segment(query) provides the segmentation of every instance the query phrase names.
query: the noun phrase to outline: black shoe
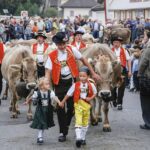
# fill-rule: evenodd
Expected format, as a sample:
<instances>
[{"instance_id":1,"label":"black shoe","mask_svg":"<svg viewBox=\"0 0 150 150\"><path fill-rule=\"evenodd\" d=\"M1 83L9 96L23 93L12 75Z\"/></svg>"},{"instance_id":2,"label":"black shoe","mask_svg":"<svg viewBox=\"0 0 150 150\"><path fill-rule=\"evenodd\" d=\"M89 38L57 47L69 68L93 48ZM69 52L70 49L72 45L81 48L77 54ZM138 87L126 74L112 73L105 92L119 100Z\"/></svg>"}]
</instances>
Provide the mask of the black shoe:
<instances>
[{"instance_id":1,"label":"black shoe","mask_svg":"<svg viewBox=\"0 0 150 150\"><path fill-rule=\"evenodd\" d=\"M81 142L82 145L86 145L86 140L82 140L82 144Z\"/></svg>"},{"instance_id":2,"label":"black shoe","mask_svg":"<svg viewBox=\"0 0 150 150\"><path fill-rule=\"evenodd\" d=\"M117 105L116 101L113 101L113 106L116 107L117 107Z\"/></svg>"},{"instance_id":3,"label":"black shoe","mask_svg":"<svg viewBox=\"0 0 150 150\"><path fill-rule=\"evenodd\" d=\"M82 140L76 140L76 144L77 148L80 148L82 143Z\"/></svg>"},{"instance_id":4,"label":"black shoe","mask_svg":"<svg viewBox=\"0 0 150 150\"><path fill-rule=\"evenodd\" d=\"M124 109L123 108L121 104L119 104L118 106L117 104L117 109L120 110Z\"/></svg>"},{"instance_id":5,"label":"black shoe","mask_svg":"<svg viewBox=\"0 0 150 150\"><path fill-rule=\"evenodd\" d=\"M150 127L145 124L144 125L140 125L140 127L141 129L150 130Z\"/></svg>"},{"instance_id":6,"label":"black shoe","mask_svg":"<svg viewBox=\"0 0 150 150\"><path fill-rule=\"evenodd\" d=\"M66 136L62 134L58 137L58 141L61 142L65 142L66 140Z\"/></svg>"},{"instance_id":7,"label":"black shoe","mask_svg":"<svg viewBox=\"0 0 150 150\"><path fill-rule=\"evenodd\" d=\"M43 144L44 142L42 136L41 138L37 138L37 143L39 144Z\"/></svg>"}]
</instances>

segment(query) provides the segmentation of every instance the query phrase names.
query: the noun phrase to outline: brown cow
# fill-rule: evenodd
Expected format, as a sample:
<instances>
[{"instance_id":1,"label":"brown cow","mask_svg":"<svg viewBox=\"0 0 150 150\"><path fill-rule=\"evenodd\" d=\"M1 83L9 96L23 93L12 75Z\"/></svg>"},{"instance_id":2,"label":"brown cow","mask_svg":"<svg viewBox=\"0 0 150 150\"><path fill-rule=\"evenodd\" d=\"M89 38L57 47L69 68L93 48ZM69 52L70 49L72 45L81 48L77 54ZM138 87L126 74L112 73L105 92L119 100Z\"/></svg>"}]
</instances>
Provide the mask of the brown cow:
<instances>
[{"instance_id":1,"label":"brown cow","mask_svg":"<svg viewBox=\"0 0 150 150\"><path fill-rule=\"evenodd\" d=\"M130 42L131 33L130 29L126 28L112 28L114 29L108 28L109 29L105 29L104 32L104 40L106 41L103 41L107 43L110 42L111 38L111 37L116 36L118 36L122 38L123 40L123 44L131 43Z\"/></svg>"},{"instance_id":2,"label":"brown cow","mask_svg":"<svg viewBox=\"0 0 150 150\"><path fill-rule=\"evenodd\" d=\"M108 115L109 107L109 103L111 99L111 92L114 87L118 86L118 85L121 80L121 64L116 61L117 59L116 57L108 46L103 44L99 44L97 43L86 49L87 50L83 52L83 56L88 59L89 59L96 73L97 72L102 78L102 80L101 81L97 81L96 84L98 92L98 94L95 100L91 101L92 106L91 115L91 122L94 126L95 125L97 124L99 119L101 119L101 111L102 101L103 103L104 120L103 127L103 131L108 132L112 131L109 123Z\"/></svg>"},{"instance_id":3,"label":"brown cow","mask_svg":"<svg viewBox=\"0 0 150 150\"><path fill-rule=\"evenodd\" d=\"M37 70L36 63L33 58L31 51L32 50L28 47L18 45L14 47L5 54L2 64L1 71L2 69L2 74L4 78L7 82L9 87L9 89L11 96L11 107L10 107L12 110L12 118L17 118L17 113L18 111L16 105L17 100L21 97L25 97L25 99L36 86L37 74ZM30 119L32 118L31 106L30 104L28 111L27 117Z\"/></svg>"}]
</instances>

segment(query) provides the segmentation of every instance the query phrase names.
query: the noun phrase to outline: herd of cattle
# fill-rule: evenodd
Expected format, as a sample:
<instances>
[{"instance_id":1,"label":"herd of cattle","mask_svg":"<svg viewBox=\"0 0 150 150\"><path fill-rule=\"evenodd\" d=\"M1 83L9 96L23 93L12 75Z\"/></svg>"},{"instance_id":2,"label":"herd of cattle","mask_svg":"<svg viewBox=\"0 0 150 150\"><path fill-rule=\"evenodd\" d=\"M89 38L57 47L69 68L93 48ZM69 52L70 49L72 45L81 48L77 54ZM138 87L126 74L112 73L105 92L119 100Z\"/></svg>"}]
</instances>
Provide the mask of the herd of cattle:
<instances>
[{"instance_id":1,"label":"herd of cattle","mask_svg":"<svg viewBox=\"0 0 150 150\"><path fill-rule=\"evenodd\" d=\"M82 50L83 57L87 58L93 67L96 73L97 73L104 79L96 84L95 82L98 92L97 97L91 102L92 106L91 113L91 124L97 125L100 120L102 120L101 115L101 109L104 112L103 131L110 132L111 130L108 117L109 105L111 98L111 92L113 88L118 86L122 83L121 69L121 65L117 61L116 57L108 46L107 44L94 43L94 38L90 34L86 33L83 37L83 41L84 40L88 46ZM31 45L37 41L34 39L26 41L25 40L17 41L13 41L6 46L6 50L4 58L1 66L2 74L4 78L8 84L9 90L9 99L11 100L11 104L10 109L12 112L11 118L16 118L19 113L17 102L22 97L26 98L30 96L33 92L37 85L37 68L36 63L32 54ZM112 35L117 32L118 35L124 38L126 43L130 37L130 31L125 28L117 28L119 27L109 30L109 35L106 34L107 39L110 35L110 31ZM32 114L31 105L30 103L27 115L28 119L32 119Z\"/></svg>"}]
</instances>

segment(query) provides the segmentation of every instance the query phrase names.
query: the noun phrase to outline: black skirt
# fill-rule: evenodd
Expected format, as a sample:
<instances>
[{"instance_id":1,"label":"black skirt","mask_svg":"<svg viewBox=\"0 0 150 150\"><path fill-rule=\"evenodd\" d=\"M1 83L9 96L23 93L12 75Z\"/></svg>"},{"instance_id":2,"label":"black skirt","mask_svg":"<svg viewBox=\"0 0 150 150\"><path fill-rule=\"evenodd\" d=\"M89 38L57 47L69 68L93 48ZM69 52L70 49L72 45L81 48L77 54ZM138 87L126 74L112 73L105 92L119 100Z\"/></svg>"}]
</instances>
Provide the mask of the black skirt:
<instances>
[{"instance_id":1,"label":"black skirt","mask_svg":"<svg viewBox=\"0 0 150 150\"><path fill-rule=\"evenodd\" d=\"M36 129L40 129L44 130L42 129L47 129L51 127L55 126L53 118L53 107L51 106L43 106L38 104L36 109L33 121L31 125L30 126L31 128Z\"/></svg>"}]
</instances>

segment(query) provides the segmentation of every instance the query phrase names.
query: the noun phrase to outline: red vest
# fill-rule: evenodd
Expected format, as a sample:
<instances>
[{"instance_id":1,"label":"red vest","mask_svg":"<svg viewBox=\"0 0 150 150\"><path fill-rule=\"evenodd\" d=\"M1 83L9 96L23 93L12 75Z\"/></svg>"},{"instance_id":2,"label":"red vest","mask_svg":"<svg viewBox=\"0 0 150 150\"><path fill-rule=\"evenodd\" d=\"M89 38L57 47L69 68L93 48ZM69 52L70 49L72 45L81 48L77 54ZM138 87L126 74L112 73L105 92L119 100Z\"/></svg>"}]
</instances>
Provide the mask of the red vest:
<instances>
[{"instance_id":1,"label":"red vest","mask_svg":"<svg viewBox=\"0 0 150 150\"><path fill-rule=\"evenodd\" d=\"M120 50L120 57L121 65L124 67L126 67L126 58L125 49L121 47ZM112 49L113 53L115 50L113 47Z\"/></svg>"},{"instance_id":2,"label":"red vest","mask_svg":"<svg viewBox=\"0 0 150 150\"><path fill-rule=\"evenodd\" d=\"M34 43L36 44L33 44L33 51L32 49L33 54L37 54L37 47L38 43ZM44 52L45 52L49 45L48 43L44 43Z\"/></svg>"},{"instance_id":3,"label":"red vest","mask_svg":"<svg viewBox=\"0 0 150 150\"><path fill-rule=\"evenodd\" d=\"M80 44L79 50L86 47L86 44L85 43L81 41ZM78 47L76 45L76 42L74 41L70 44L73 45L74 47Z\"/></svg>"},{"instance_id":4,"label":"red vest","mask_svg":"<svg viewBox=\"0 0 150 150\"><path fill-rule=\"evenodd\" d=\"M0 64L2 64L2 62L4 55L4 47L3 43L0 43Z\"/></svg>"},{"instance_id":5,"label":"red vest","mask_svg":"<svg viewBox=\"0 0 150 150\"><path fill-rule=\"evenodd\" d=\"M74 102L78 102L78 101L80 98L80 94L81 90L80 92L80 86L81 82L79 81L80 82L76 82L75 85L74 98ZM90 82L86 82L88 83L88 97L94 96L93 95L93 91L92 86Z\"/></svg>"},{"instance_id":6,"label":"red vest","mask_svg":"<svg viewBox=\"0 0 150 150\"><path fill-rule=\"evenodd\" d=\"M58 85L59 79L60 79L61 69L61 64L58 59L58 50L56 50L52 51L49 55L49 56L52 62L52 79L54 84L57 85ZM73 77L75 78L78 77L79 73L78 71L78 67L76 63L76 60L72 52L71 46L70 48L69 46L66 48L67 52L67 64L70 69L71 72Z\"/></svg>"}]
</instances>

